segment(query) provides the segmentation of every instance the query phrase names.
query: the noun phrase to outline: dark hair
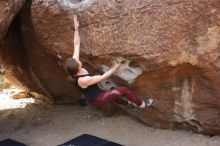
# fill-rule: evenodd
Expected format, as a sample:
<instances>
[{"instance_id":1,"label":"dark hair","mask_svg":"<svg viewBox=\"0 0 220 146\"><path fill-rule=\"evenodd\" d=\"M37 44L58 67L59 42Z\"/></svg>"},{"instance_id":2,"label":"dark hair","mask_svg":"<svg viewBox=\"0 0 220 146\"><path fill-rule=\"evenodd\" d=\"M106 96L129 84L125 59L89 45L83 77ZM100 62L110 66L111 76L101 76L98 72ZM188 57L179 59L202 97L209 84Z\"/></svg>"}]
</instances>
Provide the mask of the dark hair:
<instances>
[{"instance_id":1,"label":"dark hair","mask_svg":"<svg viewBox=\"0 0 220 146\"><path fill-rule=\"evenodd\" d=\"M79 63L73 58L68 58L66 62L66 69L69 74L69 75L73 76L77 74L79 69Z\"/></svg>"}]
</instances>

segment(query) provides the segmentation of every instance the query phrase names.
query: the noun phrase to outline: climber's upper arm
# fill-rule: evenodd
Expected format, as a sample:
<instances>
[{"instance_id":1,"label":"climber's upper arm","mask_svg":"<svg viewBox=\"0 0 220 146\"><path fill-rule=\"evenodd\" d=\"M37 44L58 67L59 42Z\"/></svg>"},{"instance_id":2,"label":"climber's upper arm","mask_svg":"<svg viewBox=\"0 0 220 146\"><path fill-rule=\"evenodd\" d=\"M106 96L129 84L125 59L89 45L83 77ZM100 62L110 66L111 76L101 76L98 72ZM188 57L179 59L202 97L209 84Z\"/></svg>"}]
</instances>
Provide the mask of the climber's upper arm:
<instances>
[{"instance_id":1,"label":"climber's upper arm","mask_svg":"<svg viewBox=\"0 0 220 146\"><path fill-rule=\"evenodd\" d=\"M96 75L94 76L88 76L79 78L78 83L82 88L85 88L89 86L97 83L103 80L105 78L101 75Z\"/></svg>"}]
</instances>

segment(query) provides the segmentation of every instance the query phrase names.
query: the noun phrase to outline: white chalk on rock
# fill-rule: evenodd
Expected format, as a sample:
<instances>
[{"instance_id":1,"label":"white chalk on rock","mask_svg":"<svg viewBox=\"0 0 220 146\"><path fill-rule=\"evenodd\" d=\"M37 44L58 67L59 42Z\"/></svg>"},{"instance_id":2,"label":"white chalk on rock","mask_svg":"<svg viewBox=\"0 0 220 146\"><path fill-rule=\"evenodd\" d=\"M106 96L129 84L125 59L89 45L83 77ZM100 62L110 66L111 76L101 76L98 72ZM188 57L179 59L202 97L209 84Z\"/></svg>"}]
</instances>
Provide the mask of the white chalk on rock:
<instances>
[{"instance_id":1,"label":"white chalk on rock","mask_svg":"<svg viewBox=\"0 0 220 146\"><path fill-rule=\"evenodd\" d=\"M142 70L143 71L141 68L137 67L130 67L129 65L131 61L129 60L128 60L123 64L122 64L120 68L119 67L118 71L115 72L115 76L116 75L121 78L125 80L130 84L141 74L142 74ZM110 67L106 65L102 65L102 71L105 72L109 70L110 68Z\"/></svg>"}]
</instances>

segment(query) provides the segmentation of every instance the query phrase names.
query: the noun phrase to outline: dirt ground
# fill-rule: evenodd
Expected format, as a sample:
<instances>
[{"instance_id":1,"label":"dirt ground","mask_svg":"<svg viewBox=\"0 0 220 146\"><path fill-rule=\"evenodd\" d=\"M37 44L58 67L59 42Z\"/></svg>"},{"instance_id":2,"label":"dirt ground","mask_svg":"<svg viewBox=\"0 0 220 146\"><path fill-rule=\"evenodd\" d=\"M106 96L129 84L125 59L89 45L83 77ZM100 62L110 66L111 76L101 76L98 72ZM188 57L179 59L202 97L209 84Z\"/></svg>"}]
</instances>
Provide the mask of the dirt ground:
<instances>
[{"instance_id":1,"label":"dirt ground","mask_svg":"<svg viewBox=\"0 0 220 146\"><path fill-rule=\"evenodd\" d=\"M61 105L51 106L39 104L30 104L26 108L20 109L0 110L0 140L10 138L24 143L30 146L55 146L63 143L82 134L90 134L96 136L128 146L220 146L220 137L218 136L211 137L194 133L189 131L177 130L174 131L170 130L157 129L150 127L148 127L125 115L108 116L99 110L89 106L84 107L69 105Z\"/></svg>"}]
</instances>

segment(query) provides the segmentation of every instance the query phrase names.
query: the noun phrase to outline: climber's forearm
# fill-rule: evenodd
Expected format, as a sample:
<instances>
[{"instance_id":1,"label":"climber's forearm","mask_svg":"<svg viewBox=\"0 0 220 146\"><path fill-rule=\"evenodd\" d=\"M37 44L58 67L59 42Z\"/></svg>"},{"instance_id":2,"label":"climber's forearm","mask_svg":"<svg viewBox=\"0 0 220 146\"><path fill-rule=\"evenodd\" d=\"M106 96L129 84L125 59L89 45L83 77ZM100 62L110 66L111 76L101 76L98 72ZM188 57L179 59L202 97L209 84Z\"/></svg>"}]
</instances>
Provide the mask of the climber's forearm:
<instances>
[{"instance_id":1,"label":"climber's forearm","mask_svg":"<svg viewBox=\"0 0 220 146\"><path fill-rule=\"evenodd\" d=\"M77 24L78 26L78 21L76 17L75 19L77 20L74 20L75 24L74 39L74 49L73 58L76 58L74 59L79 60L80 50L80 38L78 28Z\"/></svg>"},{"instance_id":2,"label":"climber's forearm","mask_svg":"<svg viewBox=\"0 0 220 146\"><path fill-rule=\"evenodd\" d=\"M80 79L80 84L85 87L88 87L89 86L97 83L108 78L109 77L116 71L117 71L117 70L120 66L120 64L115 64L117 65L113 65L115 66L109 70L102 75L89 76L85 77L81 80Z\"/></svg>"},{"instance_id":3,"label":"climber's forearm","mask_svg":"<svg viewBox=\"0 0 220 146\"><path fill-rule=\"evenodd\" d=\"M74 59L79 60L80 50L80 39L78 30L75 30L74 35L74 49L73 58L76 58Z\"/></svg>"}]
</instances>

